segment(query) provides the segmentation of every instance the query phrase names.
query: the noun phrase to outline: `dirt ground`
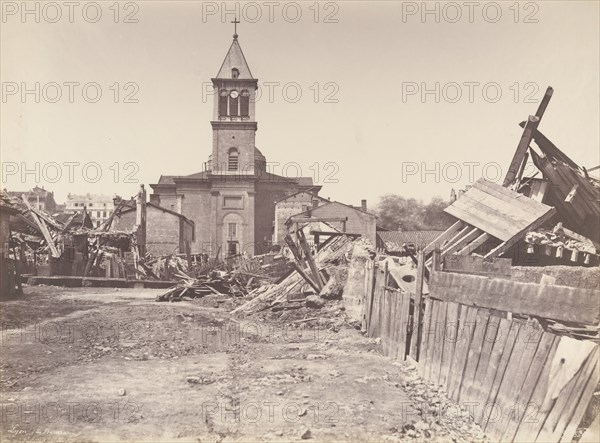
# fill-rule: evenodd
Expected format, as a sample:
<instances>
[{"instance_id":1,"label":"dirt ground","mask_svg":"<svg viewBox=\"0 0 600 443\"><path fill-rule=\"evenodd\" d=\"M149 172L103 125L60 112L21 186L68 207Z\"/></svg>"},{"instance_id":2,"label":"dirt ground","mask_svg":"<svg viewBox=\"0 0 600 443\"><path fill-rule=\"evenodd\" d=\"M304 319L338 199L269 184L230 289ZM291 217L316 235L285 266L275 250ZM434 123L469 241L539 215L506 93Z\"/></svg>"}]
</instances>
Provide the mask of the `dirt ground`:
<instances>
[{"instance_id":1,"label":"dirt ground","mask_svg":"<svg viewBox=\"0 0 600 443\"><path fill-rule=\"evenodd\" d=\"M409 365L383 357L379 343L348 327L338 328L295 320L284 323L260 319L255 322L232 318L228 313L237 301L218 297L175 303L158 303L153 300L162 290L90 288L65 288L38 286L25 288L26 296L0 303L2 331L0 370L1 441L193 441L197 442L246 441L485 441L485 436L458 406L450 413L451 403L439 392L421 382Z\"/></svg>"}]
</instances>

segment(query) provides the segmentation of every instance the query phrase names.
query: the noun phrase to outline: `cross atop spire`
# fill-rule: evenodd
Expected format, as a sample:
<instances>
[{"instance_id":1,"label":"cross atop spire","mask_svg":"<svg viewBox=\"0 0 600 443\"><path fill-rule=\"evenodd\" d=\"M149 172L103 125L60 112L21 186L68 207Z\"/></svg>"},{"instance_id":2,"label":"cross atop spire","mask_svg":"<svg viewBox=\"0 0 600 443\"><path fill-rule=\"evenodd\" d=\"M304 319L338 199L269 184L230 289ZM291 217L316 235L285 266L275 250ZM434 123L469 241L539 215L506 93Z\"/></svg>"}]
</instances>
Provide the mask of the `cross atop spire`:
<instances>
[{"instance_id":1,"label":"cross atop spire","mask_svg":"<svg viewBox=\"0 0 600 443\"><path fill-rule=\"evenodd\" d=\"M234 33L233 37L236 41L238 37L237 30L237 24L241 23L239 22L241 21L237 20L237 16L231 23L235 24L234 25Z\"/></svg>"}]
</instances>

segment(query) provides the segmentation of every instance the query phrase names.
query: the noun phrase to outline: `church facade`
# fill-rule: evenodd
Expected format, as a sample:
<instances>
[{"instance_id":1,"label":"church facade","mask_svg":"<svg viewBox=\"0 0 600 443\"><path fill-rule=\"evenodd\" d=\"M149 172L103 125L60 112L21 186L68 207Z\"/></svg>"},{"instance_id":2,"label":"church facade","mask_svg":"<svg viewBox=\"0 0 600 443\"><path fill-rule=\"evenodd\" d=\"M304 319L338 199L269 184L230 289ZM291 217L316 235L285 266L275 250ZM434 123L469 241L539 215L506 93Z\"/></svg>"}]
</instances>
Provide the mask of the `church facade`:
<instances>
[{"instance_id":1,"label":"church facade","mask_svg":"<svg viewBox=\"0 0 600 443\"><path fill-rule=\"evenodd\" d=\"M250 255L266 253L272 245L275 216L275 203L283 198L296 192L308 190L317 194L321 186L314 186L311 177L288 178L267 172L265 157L255 145L257 126L255 100L258 82L252 75L239 43L237 34L234 34L232 43L216 77L212 78L213 90L212 151L200 172L185 176L161 176L158 183L150 185L154 191L149 198L151 202L183 215L195 223L191 252L223 257L244 252Z\"/></svg>"}]
</instances>

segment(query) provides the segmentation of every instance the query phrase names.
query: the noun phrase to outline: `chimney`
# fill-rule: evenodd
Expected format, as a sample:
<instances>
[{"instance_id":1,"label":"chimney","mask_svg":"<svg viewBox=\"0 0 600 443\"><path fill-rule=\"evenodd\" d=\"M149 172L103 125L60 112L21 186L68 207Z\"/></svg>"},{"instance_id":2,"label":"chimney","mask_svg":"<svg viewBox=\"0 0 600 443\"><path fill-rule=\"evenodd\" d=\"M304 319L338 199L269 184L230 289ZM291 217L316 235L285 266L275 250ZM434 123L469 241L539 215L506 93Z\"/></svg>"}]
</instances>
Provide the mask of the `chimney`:
<instances>
[{"instance_id":1,"label":"chimney","mask_svg":"<svg viewBox=\"0 0 600 443\"><path fill-rule=\"evenodd\" d=\"M319 200L317 199L313 199L312 201L312 205L313 209L318 207L319 203Z\"/></svg>"},{"instance_id":2,"label":"chimney","mask_svg":"<svg viewBox=\"0 0 600 443\"><path fill-rule=\"evenodd\" d=\"M361 207L362 211L368 212L367 211L367 201L366 199L362 199L361 202Z\"/></svg>"}]
</instances>

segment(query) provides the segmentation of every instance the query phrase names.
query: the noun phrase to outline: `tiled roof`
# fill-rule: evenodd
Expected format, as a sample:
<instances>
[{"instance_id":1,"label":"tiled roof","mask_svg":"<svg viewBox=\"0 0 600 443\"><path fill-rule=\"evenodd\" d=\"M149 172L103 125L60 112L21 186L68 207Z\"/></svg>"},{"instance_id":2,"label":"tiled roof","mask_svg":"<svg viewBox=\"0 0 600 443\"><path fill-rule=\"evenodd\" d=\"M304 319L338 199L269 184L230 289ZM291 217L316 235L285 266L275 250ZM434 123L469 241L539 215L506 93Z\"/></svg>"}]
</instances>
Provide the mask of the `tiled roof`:
<instances>
[{"instance_id":1,"label":"tiled roof","mask_svg":"<svg viewBox=\"0 0 600 443\"><path fill-rule=\"evenodd\" d=\"M403 244L414 244L416 248L423 247L429 244L445 231L430 231L379 231L377 234L385 244L388 252L399 252L403 251Z\"/></svg>"}]
</instances>

